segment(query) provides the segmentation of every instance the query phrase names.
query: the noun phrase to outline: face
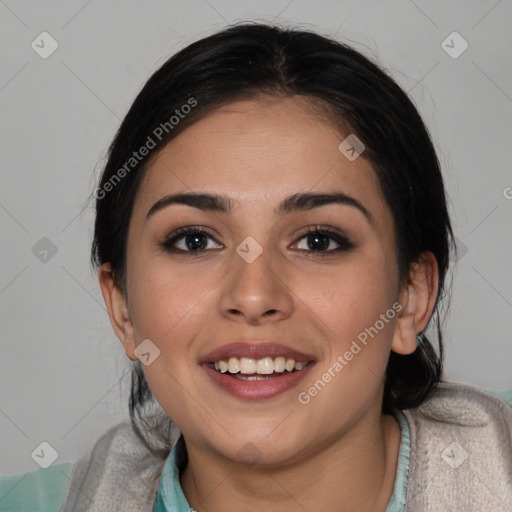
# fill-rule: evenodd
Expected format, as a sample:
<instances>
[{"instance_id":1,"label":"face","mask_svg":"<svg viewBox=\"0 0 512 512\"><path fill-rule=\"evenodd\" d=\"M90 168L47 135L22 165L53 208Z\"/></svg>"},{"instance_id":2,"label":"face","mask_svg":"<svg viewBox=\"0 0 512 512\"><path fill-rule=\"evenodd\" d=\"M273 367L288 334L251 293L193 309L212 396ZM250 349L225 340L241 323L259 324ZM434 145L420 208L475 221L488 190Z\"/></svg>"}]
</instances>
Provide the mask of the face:
<instances>
[{"instance_id":1,"label":"face","mask_svg":"<svg viewBox=\"0 0 512 512\"><path fill-rule=\"evenodd\" d=\"M127 299L133 334L123 340L127 354L134 359L133 349L147 338L161 352L151 364L142 366L150 388L161 406L182 431L187 442L232 460L241 460L250 443L256 447L260 463L282 463L309 452L349 431L370 414L380 415L383 379L396 328L397 304L400 294L392 215L382 195L373 168L363 155L351 161L337 148L348 134L342 134L313 113L304 99L238 101L220 109L187 128L154 158L139 189L130 222L127 250ZM310 363L302 372L281 374L274 382L287 379L288 384L268 384L271 380L247 382L215 371L200 362L209 352L235 342L260 343L275 342L306 355ZM229 198L230 209L206 209L174 202L148 212L161 198L178 193L210 194ZM340 194L341 202L306 201L286 209L280 208L287 197L303 194ZM192 226L188 235L176 231Z\"/></svg>"}]
</instances>

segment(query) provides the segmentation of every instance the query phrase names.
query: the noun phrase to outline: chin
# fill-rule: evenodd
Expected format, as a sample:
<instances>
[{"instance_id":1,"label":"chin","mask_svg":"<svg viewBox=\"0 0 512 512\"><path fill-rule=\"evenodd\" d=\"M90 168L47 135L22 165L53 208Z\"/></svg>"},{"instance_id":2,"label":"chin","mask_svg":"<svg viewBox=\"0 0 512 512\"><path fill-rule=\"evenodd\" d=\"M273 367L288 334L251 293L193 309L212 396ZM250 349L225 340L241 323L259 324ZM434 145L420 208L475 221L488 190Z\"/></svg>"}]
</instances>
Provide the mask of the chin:
<instances>
[{"instance_id":1,"label":"chin","mask_svg":"<svg viewBox=\"0 0 512 512\"><path fill-rule=\"evenodd\" d=\"M283 436L283 440L277 436L273 436L269 438L267 433L261 433L261 435L248 435L243 439L229 440L229 456L226 451L222 452L232 460L252 466L260 466L264 467L281 466L285 463L293 459L303 448L303 444L298 441L295 444L289 435Z\"/></svg>"}]
</instances>

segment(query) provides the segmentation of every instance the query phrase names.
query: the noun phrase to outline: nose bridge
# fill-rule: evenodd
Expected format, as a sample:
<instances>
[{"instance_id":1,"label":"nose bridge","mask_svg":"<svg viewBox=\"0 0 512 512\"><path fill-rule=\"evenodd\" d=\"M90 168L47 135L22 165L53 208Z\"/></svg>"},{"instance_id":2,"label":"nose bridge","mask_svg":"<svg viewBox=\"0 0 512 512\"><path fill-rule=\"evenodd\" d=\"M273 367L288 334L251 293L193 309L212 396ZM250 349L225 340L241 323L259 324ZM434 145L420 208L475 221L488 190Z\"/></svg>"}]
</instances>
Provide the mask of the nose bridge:
<instances>
[{"instance_id":1,"label":"nose bridge","mask_svg":"<svg viewBox=\"0 0 512 512\"><path fill-rule=\"evenodd\" d=\"M291 314L292 304L289 290L284 283L283 276L279 276L282 266L278 264L278 258L273 254L272 243L268 240L260 244L255 238L248 236L236 247L233 255L231 277L227 280L221 301L222 314L227 315L240 315L252 323L260 321L263 317L267 317L271 314L278 319Z\"/></svg>"},{"instance_id":2,"label":"nose bridge","mask_svg":"<svg viewBox=\"0 0 512 512\"><path fill-rule=\"evenodd\" d=\"M272 263L273 257L270 243L264 241L262 246L255 238L248 236L235 249L236 255L233 255L233 270L235 274L233 277L233 283L238 289L238 293L242 293L262 298L269 293L274 286L272 282L275 277L275 271L272 267Z\"/></svg>"},{"instance_id":3,"label":"nose bridge","mask_svg":"<svg viewBox=\"0 0 512 512\"><path fill-rule=\"evenodd\" d=\"M269 286L267 273L273 274L272 263L273 258L271 244L267 241L261 242L265 245L260 244L254 237L248 236L235 248L236 256L234 256L233 269L237 274L239 279L250 284L253 286L259 282L265 287ZM263 237L259 237L261 241ZM255 281L253 284L251 281Z\"/></svg>"}]
</instances>

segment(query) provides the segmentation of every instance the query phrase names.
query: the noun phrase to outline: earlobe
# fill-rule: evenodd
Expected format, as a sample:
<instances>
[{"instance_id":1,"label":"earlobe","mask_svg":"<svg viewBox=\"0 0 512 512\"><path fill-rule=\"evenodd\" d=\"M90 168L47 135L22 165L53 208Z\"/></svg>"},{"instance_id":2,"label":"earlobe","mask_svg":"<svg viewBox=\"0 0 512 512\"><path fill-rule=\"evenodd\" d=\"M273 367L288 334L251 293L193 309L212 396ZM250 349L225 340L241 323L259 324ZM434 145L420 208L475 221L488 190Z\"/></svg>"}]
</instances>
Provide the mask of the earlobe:
<instances>
[{"instance_id":1,"label":"earlobe","mask_svg":"<svg viewBox=\"0 0 512 512\"><path fill-rule=\"evenodd\" d=\"M416 323L414 314L413 314L406 311L398 317L395 327L391 348L395 352L404 355L413 353L417 347L416 337L419 331Z\"/></svg>"},{"instance_id":2,"label":"earlobe","mask_svg":"<svg viewBox=\"0 0 512 512\"><path fill-rule=\"evenodd\" d=\"M126 353L129 358L133 360L137 359L133 352L136 347L135 343L133 326L122 290L116 285L111 265L110 263L105 263L98 269L98 277L100 286L110 319L111 324L117 336L123 345Z\"/></svg>"},{"instance_id":3,"label":"earlobe","mask_svg":"<svg viewBox=\"0 0 512 512\"><path fill-rule=\"evenodd\" d=\"M422 254L421 258L411 266L409 283L402 290L400 299L403 309L396 322L391 348L394 352L404 355L413 353L417 347L417 335L425 329L433 312L438 292L438 266L434 255L429 251Z\"/></svg>"}]
</instances>

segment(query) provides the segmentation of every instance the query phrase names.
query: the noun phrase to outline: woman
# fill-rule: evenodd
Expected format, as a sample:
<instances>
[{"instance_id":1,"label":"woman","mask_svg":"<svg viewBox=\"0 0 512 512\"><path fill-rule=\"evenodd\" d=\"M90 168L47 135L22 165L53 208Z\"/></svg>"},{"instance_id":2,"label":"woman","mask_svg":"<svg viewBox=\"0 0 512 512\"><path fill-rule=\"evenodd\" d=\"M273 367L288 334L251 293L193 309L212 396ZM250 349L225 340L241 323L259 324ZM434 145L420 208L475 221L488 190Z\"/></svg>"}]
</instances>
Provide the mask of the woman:
<instances>
[{"instance_id":1,"label":"woman","mask_svg":"<svg viewBox=\"0 0 512 512\"><path fill-rule=\"evenodd\" d=\"M130 409L132 421L114 427L76 464L55 466L37 488L55 491L54 510L139 510L168 511L269 510L347 511L508 510L512 507L512 425L511 394L499 397L474 387L442 382L442 336L439 319L453 238L439 162L426 129L415 107L394 81L369 60L347 46L312 33L244 23L198 41L173 56L146 82L115 136L95 197L97 211L92 256L112 325L134 367ZM439 355L429 340L433 334L438 339Z\"/></svg>"}]
</instances>

